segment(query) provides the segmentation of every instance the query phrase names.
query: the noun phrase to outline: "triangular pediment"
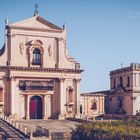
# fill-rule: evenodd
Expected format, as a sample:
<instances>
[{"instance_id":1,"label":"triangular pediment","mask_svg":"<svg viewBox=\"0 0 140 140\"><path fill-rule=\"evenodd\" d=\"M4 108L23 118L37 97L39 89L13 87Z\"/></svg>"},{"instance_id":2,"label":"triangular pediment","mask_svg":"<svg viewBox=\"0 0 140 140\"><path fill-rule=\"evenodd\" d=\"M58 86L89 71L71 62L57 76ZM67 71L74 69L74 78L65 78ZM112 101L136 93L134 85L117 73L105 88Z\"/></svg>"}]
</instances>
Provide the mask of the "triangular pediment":
<instances>
[{"instance_id":1,"label":"triangular pediment","mask_svg":"<svg viewBox=\"0 0 140 140\"><path fill-rule=\"evenodd\" d=\"M50 29L55 30L63 30L61 28L50 22L46 20L41 17L38 16L34 16L34 17L21 21L10 25L12 27L30 28L41 29L49 29L52 30Z\"/></svg>"}]
</instances>

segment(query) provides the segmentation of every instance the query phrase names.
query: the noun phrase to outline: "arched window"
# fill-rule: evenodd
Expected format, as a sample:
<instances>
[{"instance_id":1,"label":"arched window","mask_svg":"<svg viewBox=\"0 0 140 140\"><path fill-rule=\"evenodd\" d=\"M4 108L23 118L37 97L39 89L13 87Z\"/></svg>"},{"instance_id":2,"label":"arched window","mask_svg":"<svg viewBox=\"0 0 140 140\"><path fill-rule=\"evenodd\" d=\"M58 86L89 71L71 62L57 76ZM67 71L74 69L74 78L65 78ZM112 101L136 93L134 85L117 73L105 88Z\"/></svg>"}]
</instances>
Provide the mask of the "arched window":
<instances>
[{"instance_id":1,"label":"arched window","mask_svg":"<svg viewBox=\"0 0 140 140\"><path fill-rule=\"evenodd\" d=\"M113 85L114 83L113 88L114 90L116 87L116 80L114 78L114 82Z\"/></svg>"},{"instance_id":2,"label":"arched window","mask_svg":"<svg viewBox=\"0 0 140 140\"><path fill-rule=\"evenodd\" d=\"M94 101L92 104L91 109L95 110L96 108L97 110L97 103Z\"/></svg>"},{"instance_id":3,"label":"arched window","mask_svg":"<svg viewBox=\"0 0 140 140\"><path fill-rule=\"evenodd\" d=\"M33 59L32 64L35 65L41 65L41 54L39 49L35 48L33 51Z\"/></svg>"},{"instance_id":4,"label":"arched window","mask_svg":"<svg viewBox=\"0 0 140 140\"><path fill-rule=\"evenodd\" d=\"M123 86L123 79L124 78L120 77L120 86Z\"/></svg>"},{"instance_id":5,"label":"arched window","mask_svg":"<svg viewBox=\"0 0 140 140\"><path fill-rule=\"evenodd\" d=\"M131 86L130 85L130 77L128 75L127 80L127 87Z\"/></svg>"}]
</instances>

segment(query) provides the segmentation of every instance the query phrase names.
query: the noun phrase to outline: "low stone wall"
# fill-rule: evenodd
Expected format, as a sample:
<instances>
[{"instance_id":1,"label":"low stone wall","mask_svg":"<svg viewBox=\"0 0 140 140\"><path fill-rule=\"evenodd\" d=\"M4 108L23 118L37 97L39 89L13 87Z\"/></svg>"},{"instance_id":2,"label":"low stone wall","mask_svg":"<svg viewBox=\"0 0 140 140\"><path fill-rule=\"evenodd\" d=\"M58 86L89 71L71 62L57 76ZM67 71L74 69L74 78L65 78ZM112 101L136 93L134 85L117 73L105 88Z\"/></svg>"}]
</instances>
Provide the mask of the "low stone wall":
<instances>
[{"instance_id":1,"label":"low stone wall","mask_svg":"<svg viewBox=\"0 0 140 140\"><path fill-rule=\"evenodd\" d=\"M51 140L71 140L71 132L51 132Z\"/></svg>"}]
</instances>

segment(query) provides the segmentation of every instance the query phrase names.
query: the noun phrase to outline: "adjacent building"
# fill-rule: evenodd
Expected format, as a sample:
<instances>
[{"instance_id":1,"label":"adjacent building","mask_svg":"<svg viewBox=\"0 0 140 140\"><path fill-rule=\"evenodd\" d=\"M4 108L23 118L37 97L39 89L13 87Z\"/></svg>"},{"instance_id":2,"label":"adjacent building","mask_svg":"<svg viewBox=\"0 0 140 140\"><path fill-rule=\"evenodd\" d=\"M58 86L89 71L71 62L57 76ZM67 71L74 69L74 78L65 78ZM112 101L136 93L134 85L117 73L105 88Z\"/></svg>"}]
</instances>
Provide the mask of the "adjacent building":
<instances>
[{"instance_id":1,"label":"adjacent building","mask_svg":"<svg viewBox=\"0 0 140 140\"><path fill-rule=\"evenodd\" d=\"M82 114L88 117L95 117L100 115L105 114L105 108L104 104L105 106L104 100L105 102L105 93L109 92L107 91L101 91L97 92L83 93L81 95Z\"/></svg>"},{"instance_id":2,"label":"adjacent building","mask_svg":"<svg viewBox=\"0 0 140 140\"><path fill-rule=\"evenodd\" d=\"M136 115L139 111L140 113L140 64L132 63L130 66L115 70L110 72L110 92L111 93L107 94L106 101L106 111L107 113L116 114Z\"/></svg>"},{"instance_id":3,"label":"adjacent building","mask_svg":"<svg viewBox=\"0 0 140 140\"><path fill-rule=\"evenodd\" d=\"M5 32L5 41L4 45L0 51L0 112L8 116L20 118L35 119L39 119L58 118L62 119L68 116L73 116L79 115L80 111L80 74L83 70L80 70L80 64L76 62L74 58L71 58L66 47L66 32L65 25L61 28L48 21L41 17L37 13L31 18L12 24L8 24L6 21Z\"/></svg>"},{"instance_id":4,"label":"adjacent building","mask_svg":"<svg viewBox=\"0 0 140 140\"><path fill-rule=\"evenodd\" d=\"M82 113L88 117L89 116L99 116L103 114L128 115L136 115L140 113L140 64L134 63L133 63L129 65L131 66L126 67L111 71L110 74L110 90L97 92L85 93L81 94Z\"/></svg>"}]
</instances>

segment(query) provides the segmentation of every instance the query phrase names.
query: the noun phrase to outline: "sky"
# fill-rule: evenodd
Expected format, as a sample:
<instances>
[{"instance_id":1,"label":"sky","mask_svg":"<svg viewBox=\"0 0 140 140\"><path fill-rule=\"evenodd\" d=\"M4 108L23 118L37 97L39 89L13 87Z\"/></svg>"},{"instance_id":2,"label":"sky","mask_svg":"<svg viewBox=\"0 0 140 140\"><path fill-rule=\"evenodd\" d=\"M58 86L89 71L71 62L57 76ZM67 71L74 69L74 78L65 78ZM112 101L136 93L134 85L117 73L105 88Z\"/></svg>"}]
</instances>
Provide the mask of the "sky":
<instances>
[{"instance_id":1,"label":"sky","mask_svg":"<svg viewBox=\"0 0 140 140\"><path fill-rule=\"evenodd\" d=\"M9 23L14 23L21 20L32 17L34 13L34 6L36 2L39 6L39 15L44 18L58 26L62 27L64 22L66 23L67 33L67 40L66 44L70 54L73 57L81 64L81 69L85 70L81 75L81 92L91 92L104 90L108 90L110 87L110 81L109 74L111 70L120 69L118 68L129 66L132 62L136 63L140 63L140 0L66 0L25 0L21 1L17 0L0 0L0 46L2 46L4 39L4 21L7 16Z\"/></svg>"}]
</instances>

